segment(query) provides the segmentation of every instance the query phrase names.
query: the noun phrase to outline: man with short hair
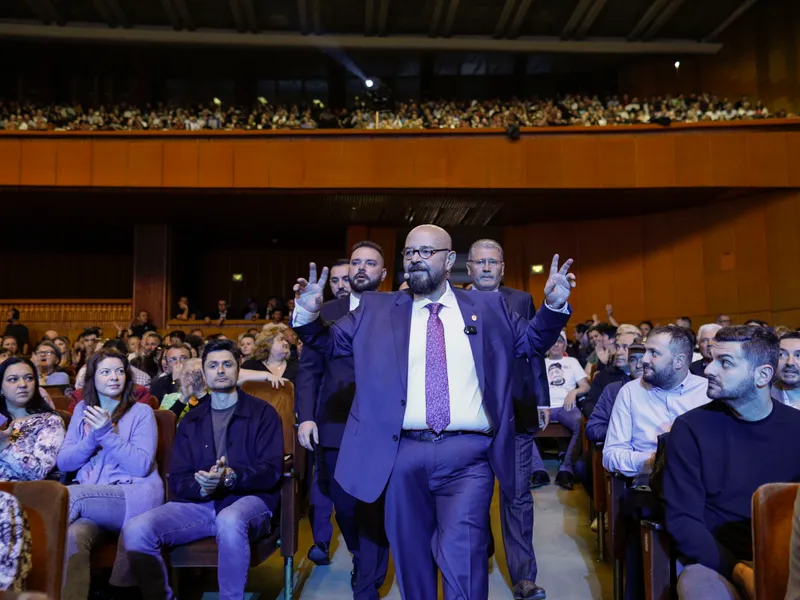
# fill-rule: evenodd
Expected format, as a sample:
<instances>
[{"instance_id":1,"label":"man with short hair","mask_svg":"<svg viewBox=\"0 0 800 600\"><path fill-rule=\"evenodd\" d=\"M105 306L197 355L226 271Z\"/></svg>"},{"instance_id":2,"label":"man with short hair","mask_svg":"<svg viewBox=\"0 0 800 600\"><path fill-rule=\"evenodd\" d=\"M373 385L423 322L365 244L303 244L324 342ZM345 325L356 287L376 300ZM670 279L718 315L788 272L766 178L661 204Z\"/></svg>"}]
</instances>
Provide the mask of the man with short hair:
<instances>
[{"instance_id":1,"label":"man with short hair","mask_svg":"<svg viewBox=\"0 0 800 600\"><path fill-rule=\"evenodd\" d=\"M17 340L18 350L22 355L27 355L29 350L29 332L28 328L20 323L20 311L13 307L8 310L7 317L8 323L4 332L4 336L12 336Z\"/></svg>"},{"instance_id":2,"label":"man with short hair","mask_svg":"<svg viewBox=\"0 0 800 600\"><path fill-rule=\"evenodd\" d=\"M771 395L773 399L794 408L800 409L800 333L794 332L787 334L780 339L779 359L777 372L772 384Z\"/></svg>"},{"instance_id":3,"label":"man with short hair","mask_svg":"<svg viewBox=\"0 0 800 600\"><path fill-rule=\"evenodd\" d=\"M239 350L232 340L210 342L204 350L202 360L204 380L210 391L210 401L202 402L186 414L178 427L173 447L169 483L172 501L130 520L123 529L122 535L132 570L144 598L157 600L174 598L162 552L166 549L208 537L216 537L218 549L218 581L221 600L241 600L244 596L250 559L251 543L269 534L272 515L278 510L283 469L284 442L281 418L270 404L243 392L236 387L239 368Z\"/></svg>"},{"instance_id":4,"label":"man with short hair","mask_svg":"<svg viewBox=\"0 0 800 600\"><path fill-rule=\"evenodd\" d=\"M351 292L349 277L349 271L350 263L349 259L341 258L335 261L330 270L330 287L335 299L346 297Z\"/></svg>"},{"instance_id":5,"label":"man with short hair","mask_svg":"<svg viewBox=\"0 0 800 600\"><path fill-rule=\"evenodd\" d=\"M129 334L137 336L141 338L148 332L155 332L156 328L154 324L150 322L148 310L140 310L136 319L131 325L129 329Z\"/></svg>"},{"instance_id":6,"label":"man with short hair","mask_svg":"<svg viewBox=\"0 0 800 600\"><path fill-rule=\"evenodd\" d=\"M166 394L173 393L180 390L180 382L174 377L179 372L178 365L184 363L191 358L191 351L185 344L173 344L166 350L166 369L164 373L153 380L150 386L151 394L161 402Z\"/></svg>"},{"instance_id":7,"label":"man with short hair","mask_svg":"<svg viewBox=\"0 0 800 600\"><path fill-rule=\"evenodd\" d=\"M727 327L731 326L732 323L731 319L728 315L724 314L720 314L717 318L716 320L716 324L720 325L722 327Z\"/></svg>"},{"instance_id":8,"label":"man with short hair","mask_svg":"<svg viewBox=\"0 0 800 600\"><path fill-rule=\"evenodd\" d=\"M308 347L301 354L295 394L299 425L298 436L301 445L315 452L316 470L312 484L312 510L311 519L314 544L308 551L308 558L317 565L330 564L329 546L332 534L330 501L335 509L336 519L348 549L353 555L352 583L355 599L378 600L377 590L385 578L388 562L388 551L382 524L383 512L360 502L344 490L334 477L345 427L356 391L353 357L328 358ZM350 293L323 304L320 312L325 321L334 322L359 307L363 293L377 292L386 275L382 248L373 242L363 241L353 246L346 274L339 273L349 281Z\"/></svg>"},{"instance_id":9,"label":"man with short hair","mask_svg":"<svg viewBox=\"0 0 800 600\"><path fill-rule=\"evenodd\" d=\"M686 316L682 316L677 319L675 324L678 326L683 327L687 329L692 330L692 321L690 317Z\"/></svg>"},{"instance_id":10,"label":"man with short hair","mask_svg":"<svg viewBox=\"0 0 800 600\"><path fill-rule=\"evenodd\" d=\"M56 345L52 342L48 340L39 342L35 348L32 358L37 370L40 385L67 385L70 383L68 373L57 371L57 367L61 359L61 354Z\"/></svg>"},{"instance_id":11,"label":"man with short hair","mask_svg":"<svg viewBox=\"0 0 800 600\"><path fill-rule=\"evenodd\" d=\"M722 327L714 322L713 324L705 324L699 328L697 339L699 350L702 358L693 362L690 366L690 372L695 375L703 377L706 366L713 360L711 349L713 344L714 336Z\"/></svg>"},{"instance_id":12,"label":"man with short hair","mask_svg":"<svg viewBox=\"0 0 800 600\"><path fill-rule=\"evenodd\" d=\"M42 340L43 341L53 341L57 338L59 337L59 333L57 331L53 330L47 330L44 334Z\"/></svg>"},{"instance_id":13,"label":"man with short hair","mask_svg":"<svg viewBox=\"0 0 800 600\"><path fill-rule=\"evenodd\" d=\"M156 358L157 350L162 341L161 337L157 332L152 331L145 334L142 343L140 355L134 358L130 364L135 367L146 373L152 378L157 377L159 372L159 366L156 362Z\"/></svg>"},{"instance_id":14,"label":"man with short hair","mask_svg":"<svg viewBox=\"0 0 800 600\"><path fill-rule=\"evenodd\" d=\"M520 357L515 361L513 373L513 393L516 434L515 439L516 493L515 497L508 497L502 492L500 496L501 525L507 565L513 588L514 599L540 600L546 597L545 590L536 584L538 571L533 543L534 506L528 480L532 472L532 452L539 453L535 445L534 436L539 424L539 407L550 406L549 390L543 358L529 359ZM498 292L504 296L511 311L528 320L534 316L535 310L532 296L528 293L501 285L504 274L504 259L502 246L493 239L479 239L471 245L467 262L467 270L472 280L474 292Z\"/></svg>"},{"instance_id":15,"label":"man with short hair","mask_svg":"<svg viewBox=\"0 0 800 600\"><path fill-rule=\"evenodd\" d=\"M273 323L278 324L284 323L284 314L283 309L279 308L275 308L272 313L271 318Z\"/></svg>"},{"instance_id":16,"label":"man with short hair","mask_svg":"<svg viewBox=\"0 0 800 600\"><path fill-rule=\"evenodd\" d=\"M676 325L653 329L645 344L646 351L643 360L643 377L625 385L620 391L613 408L603 453L603 465L607 470L635 478L651 473L659 435L668 431L677 416L709 402L706 392L708 384L706 379L693 375L689 371L692 348L691 336L685 329Z\"/></svg>"},{"instance_id":17,"label":"man with short hair","mask_svg":"<svg viewBox=\"0 0 800 600\"><path fill-rule=\"evenodd\" d=\"M602 322L594 325L589 329L588 336L590 345L593 349L592 353L588 356L585 367L586 376L592 376L596 373L605 369L613 360L614 345L617 332L617 327Z\"/></svg>"},{"instance_id":18,"label":"man with short hair","mask_svg":"<svg viewBox=\"0 0 800 600\"><path fill-rule=\"evenodd\" d=\"M770 397L770 385L779 362L779 340L766 328L738 326L717 331L712 349L713 360L706 368L710 403L679 416L673 424L667 443L664 476L664 494L666 501L666 529L674 540L682 564L687 565L679 575L677 586L678 597L682 600L755 600L751 528L752 498L758 487L767 483L800 481L800 454L797 450L797 436L800 429L800 413Z\"/></svg>"},{"instance_id":19,"label":"man with short hair","mask_svg":"<svg viewBox=\"0 0 800 600\"><path fill-rule=\"evenodd\" d=\"M613 365L597 373L593 379L581 409L584 416L588 419L592 413L599 398L605 388L613 382L627 382L631 380L629 376L628 357L628 349L631 344L641 344L641 337L633 333L618 333L615 338Z\"/></svg>"},{"instance_id":20,"label":"man with short hair","mask_svg":"<svg viewBox=\"0 0 800 600\"><path fill-rule=\"evenodd\" d=\"M750 326L766 328L769 326L768 322L766 321L761 320L757 319L751 319L745 322L745 326Z\"/></svg>"},{"instance_id":21,"label":"man with short hair","mask_svg":"<svg viewBox=\"0 0 800 600\"><path fill-rule=\"evenodd\" d=\"M217 305L216 310L209 311L205 319L206 324L210 324L213 320L220 327L229 317L233 312L229 309L227 301L223 299L219 299Z\"/></svg>"}]
</instances>

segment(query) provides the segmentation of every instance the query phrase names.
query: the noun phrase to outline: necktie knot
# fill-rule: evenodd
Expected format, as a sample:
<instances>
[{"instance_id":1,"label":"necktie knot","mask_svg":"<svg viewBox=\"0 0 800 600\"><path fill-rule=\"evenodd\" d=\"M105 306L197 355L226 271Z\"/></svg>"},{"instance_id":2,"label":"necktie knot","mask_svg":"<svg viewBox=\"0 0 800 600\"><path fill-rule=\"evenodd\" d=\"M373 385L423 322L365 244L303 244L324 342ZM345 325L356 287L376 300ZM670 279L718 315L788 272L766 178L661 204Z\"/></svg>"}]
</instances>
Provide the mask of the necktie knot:
<instances>
[{"instance_id":1,"label":"necktie knot","mask_svg":"<svg viewBox=\"0 0 800 600\"><path fill-rule=\"evenodd\" d=\"M443 306L441 303L431 303L427 305L426 306L426 307L430 312L433 316L437 316Z\"/></svg>"}]
</instances>

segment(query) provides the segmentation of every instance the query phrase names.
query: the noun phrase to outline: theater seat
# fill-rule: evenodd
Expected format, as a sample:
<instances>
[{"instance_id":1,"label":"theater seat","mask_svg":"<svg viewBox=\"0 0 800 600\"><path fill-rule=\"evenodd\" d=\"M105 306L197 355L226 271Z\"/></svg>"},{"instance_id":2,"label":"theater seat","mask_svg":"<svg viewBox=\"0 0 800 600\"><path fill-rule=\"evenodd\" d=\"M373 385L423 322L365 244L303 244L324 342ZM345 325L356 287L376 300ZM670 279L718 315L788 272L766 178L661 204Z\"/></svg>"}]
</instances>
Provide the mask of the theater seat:
<instances>
[{"instance_id":1,"label":"theater seat","mask_svg":"<svg viewBox=\"0 0 800 600\"><path fill-rule=\"evenodd\" d=\"M597 537L600 556L600 560L605 560L607 553L607 546L606 542L607 536L606 528L607 516L607 499L606 495L605 470L602 463L602 459L603 443L598 443L591 448L593 497L594 509L598 519L598 526Z\"/></svg>"},{"instance_id":2,"label":"theater seat","mask_svg":"<svg viewBox=\"0 0 800 600\"><path fill-rule=\"evenodd\" d=\"M535 437L540 438L570 438L572 434L564 425L556 422L551 422L544 431L539 430L535 433Z\"/></svg>"},{"instance_id":3,"label":"theater seat","mask_svg":"<svg viewBox=\"0 0 800 600\"><path fill-rule=\"evenodd\" d=\"M752 502L752 533L754 552L755 585L757 598L782 600L785 596L789 577L790 547L794 504L800 484L773 483L761 486L755 492Z\"/></svg>"},{"instance_id":4,"label":"theater seat","mask_svg":"<svg viewBox=\"0 0 800 600\"><path fill-rule=\"evenodd\" d=\"M54 481L34 481L30 482L0 482L0 490L14 495L22 505L27 516L32 538L32 569L27 581L27 590L45 593L52 600L60 600L65 554L68 508L68 493L66 487Z\"/></svg>"},{"instance_id":5,"label":"theater seat","mask_svg":"<svg viewBox=\"0 0 800 600\"><path fill-rule=\"evenodd\" d=\"M268 402L276 409L282 421L284 438L285 460L284 477L281 487L281 501L279 513L273 520L273 528L268 536L251 545L251 567L257 566L278 550L284 558L284 600L292 600L294 589L294 555L297 549L298 528L300 515L299 498L299 480L302 473L304 450L298 445L294 407L294 386L289 382L277 389L267 382L247 382L242 387L243 391ZM216 568L218 564L218 551L215 539L211 537L173 548L169 554L169 560L173 569L184 568Z\"/></svg>"},{"instance_id":6,"label":"theater seat","mask_svg":"<svg viewBox=\"0 0 800 600\"><path fill-rule=\"evenodd\" d=\"M156 454L156 459L159 473L166 487L176 427L176 415L171 411L163 410L154 411L158 429L158 440ZM91 563L92 568L112 568L116 559L118 541L116 537L95 545L92 550Z\"/></svg>"}]
</instances>

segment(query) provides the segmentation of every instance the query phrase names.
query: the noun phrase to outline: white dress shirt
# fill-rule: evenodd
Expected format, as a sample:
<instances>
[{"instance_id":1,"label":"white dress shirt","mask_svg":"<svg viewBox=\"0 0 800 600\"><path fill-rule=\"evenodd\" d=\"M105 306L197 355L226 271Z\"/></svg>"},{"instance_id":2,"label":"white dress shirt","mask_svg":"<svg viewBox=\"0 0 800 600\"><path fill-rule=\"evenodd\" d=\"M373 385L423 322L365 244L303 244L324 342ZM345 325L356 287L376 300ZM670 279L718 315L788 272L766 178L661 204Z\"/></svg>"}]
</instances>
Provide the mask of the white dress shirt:
<instances>
[{"instance_id":1,"label":"white dress shirt","mask_svg":"<svg viewBox=\"0 0 800 600\"><path fill-rule=\"evenodd\" d=\"M613 408L603 451L603 465L608 471L620 473L631 478L651 471L649 460L656 450L658 435L668 432L677 417L710 401L707 395L708 380L689 373L682 383L668 391L652 386L640 378L628 383L620 390Z\"/></svg>"},{"instance_id":2,"label":"white dress shirt","mask_svg":"<svg viewBox=\"0 0 800 600\"><path fill-rule=\"evenodd\" d=\"M438 314L444 329L450 402L450 422L446 429L452 431L474 431L489 432L491 427L483 406L482 396L469 338L465 331L465 323L455 295L448 282L446 291L439 300L442 307ZM426 355L428 319L431 313L426 307L432 300L423 297L415 298L413 302L409 345L407 402L403 424L404 430L422 430L430 428L426 421Z\"/></svg>"},{"instance_id":3,"label":"white dress shirt","mask_svg":"<svg viewBox=\"0 0 800 600\"><path fill-rule=\"evenodd\" d=\"M360 295L356 296L351 292L349 295L349 310L352 311L359 307L360 301ZM302 311L302 307L301 308Z\"/></svg>"}]
</instances>

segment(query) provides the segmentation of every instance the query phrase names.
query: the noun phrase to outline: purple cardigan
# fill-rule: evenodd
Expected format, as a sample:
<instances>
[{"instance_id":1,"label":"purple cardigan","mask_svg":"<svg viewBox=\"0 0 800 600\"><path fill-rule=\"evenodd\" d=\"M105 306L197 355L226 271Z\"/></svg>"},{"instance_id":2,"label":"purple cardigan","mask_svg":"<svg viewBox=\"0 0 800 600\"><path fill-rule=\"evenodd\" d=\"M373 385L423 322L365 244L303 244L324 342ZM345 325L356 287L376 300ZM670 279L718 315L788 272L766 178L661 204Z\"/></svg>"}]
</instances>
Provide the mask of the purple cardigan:
<instances>
[{"instance_id":1,"label":"purple cardigan","mask_svg":"<svg viewBox=\"0 0 800 600\"><path fill-rule=\"evenodd\" d=\"M145 404L137 403L133 405L114 428L110 423L98 431L91 430L83 421L85 405L82 400L75 408L65 439L57 458L57 467L63 471L78 471L76 480L79 484L94 485L110 485L119 484L124 486L126 506L125 523L134 517L162 504L164 500L164 486L158 472L155 459L158 436L157 426L153 410Z\"/></svg>"}]
</instances>

